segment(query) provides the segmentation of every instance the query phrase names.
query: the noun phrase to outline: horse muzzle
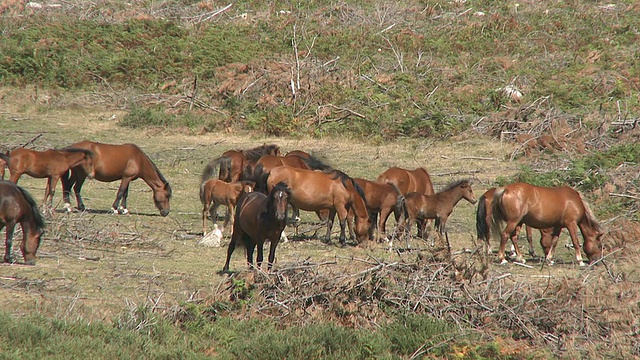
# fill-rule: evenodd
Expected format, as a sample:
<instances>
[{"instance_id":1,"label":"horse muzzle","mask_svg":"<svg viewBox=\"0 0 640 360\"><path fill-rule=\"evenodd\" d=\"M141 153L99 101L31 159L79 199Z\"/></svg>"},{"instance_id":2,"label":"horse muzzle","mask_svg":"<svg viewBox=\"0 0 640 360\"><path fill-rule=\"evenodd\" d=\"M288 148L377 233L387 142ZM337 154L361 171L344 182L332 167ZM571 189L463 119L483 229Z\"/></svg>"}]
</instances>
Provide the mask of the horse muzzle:
<instances>
[{"instance_id":1,"label":"horse muzzle","mask_svg":"<svg viewBox=\"0 0 640 360\"><path fill-rule=\"evenodd\" d=\"M169 213L171 211L164 209L160 210L160 212L161 216L166 217Z\"/></svg>"}]
</instances>

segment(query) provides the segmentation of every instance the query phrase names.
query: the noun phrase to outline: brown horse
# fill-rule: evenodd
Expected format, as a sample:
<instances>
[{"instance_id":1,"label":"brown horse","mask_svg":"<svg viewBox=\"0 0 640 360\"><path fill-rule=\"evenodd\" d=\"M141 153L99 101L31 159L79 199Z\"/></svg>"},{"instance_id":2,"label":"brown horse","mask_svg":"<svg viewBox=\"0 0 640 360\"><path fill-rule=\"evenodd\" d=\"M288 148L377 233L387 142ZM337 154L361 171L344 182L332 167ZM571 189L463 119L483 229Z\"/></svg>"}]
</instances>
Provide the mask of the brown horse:
<instances>
[{"instance_id":1,"label":"brown horse","mask_svg":"<svg viewBox=\"0 0 640 360\"><path fill-rule=\"evenodd\" d=\"M487 254L491 254L492 252L490 241L491 235L491 227L493 214L491 205L496 188L492 188L488 190L479 198L476 213L476 220L477 240L485 243ZM526 236L529 246L529 253L532 257L536 256L533 244L532 228L529 226L525 227ZM550 241L552 229L540 229L541 237L541 243ZM516 233L511 235L513 246L513 252L516 249L518 236L521 226L516 227ZM524 257L516 260L524 263Z\"/></svg>"},{"instance_id":2,"label":"brown horse","mask_svg":"<svg viewBox=\"0 0 640 360\"><path fill-rule=\"evenodd\" d=\"M258 192L252 192L241 195L238 201L231 240L228 246L227 257L222 272L228 272L231 255L234 251L236 246L245 246L247 259L250 269L253 265L253 253L257 245L258 251L256 260L259 268L263 260L264 242L271 241L268 259L268 267L270 271L275 259L275 251L286 223L288 205L291 195L290 191L284 183L276 184L268 195Z\"/></svg>"},{"instance_id":3,"label":"brown horse","mask_svg":"<svg viewBox=\"0 0 640 360\"><path fill-rule=\"evenodd\" d=\"M219 157L211 161L205 168L202 175L201 182L202 184L212 177L216 169L219 168L219 174L218 179L227 182L233 182L241 179L244 169L250 165L254 165L263 155L280 155L280 146L273 144L264 144L261 146L246 150L230 150L226 151Z\"/></svg>"},{"instance_id":4,"label":"brown horse","mask_svg":"<svg viewBox=\"0 0 640 360\"><path fill-rule=\"evenodd\" d=\"M301 151L297 150L284 156L268 155L263 156L252 166L250 165L245 168L243 178L254 181L258 191L267 192L266 182L269 174L272 169L278 166L287 166L301 169L314 170L331 171L332 168L316 158ZM298 155L303 153L307 155ZM298 216L297 212L294 217Z\"/></svg>"},{"instance_id":5,"label":"brown horse","mask_svg":"<svg viewBox=\"0 0 640 360\"><path fill-rule=\"evenodd\" d=\"M142 150L134 144L126 144L118 145L95 142L86 140L72 145L70 147L86 149L93 153L94 177L97 181L106 182L121 181L112 209L114 213L128 214L127 201L130 182L139 178L143 179L153 191L153 199L156 207L162 216L168 215L170 208L170 201L172 190L169 183L164 177L156 166ZM65 205L70 212L70 191L73 186L76 197L78 210L85 209L80 193L87 174L86 170L80 167L73 167L68 178L63 178L64 196Z\"/></svg>"},{"instance_id":6,"label":"brown horse","mask_svg":"<svg viewBox=\"0 0 640 360\"><path fill-rule=\"evenodd\" d=\"M523 224L539 229L552 228L552 242L543 244L546 260L551 263L561 229L566 227L570 236L576 252L576 260L582 267L584 264L580 251L577 235L578 227L584 239L583 247L588 259L592 262L599 259L602 253L600 242L603 232L589 206L580 193L567 186L555 187L541 187L525 183L514 183L495 189L492 205L493 217L493 232L500 235L501 242L498 255L501 263L505 263L505 245L507 240L515 231L518 225ZM500 225L504 221L508 222L506 226L501 232ZM518 247L515 252L521 258Z\"/></svg>"},{"instance_id":7,"label":"brown horse","mask_svg":"<svg viewBox=\"0 0 640 360\"><path fill-rule=\"evenodd\" d=\"M26 264L34 265L36 261L36 253L41 241L41 237L45 226L44 220L33 197L27 191L11 182L5 181L0 181L0 230L6 226L6 232L5 253L3 261L7 263L12 263L11 250L14 232L16 224L20 224L22 228L23 238L21 246L22 255Z\"/></svg>"},{"instance_id":8,"label":"brown horse","mask_svg":"<svg viewBox=\"0 0 640 360\"><path fill-rule=\"evenodd\" d=\"M232 219L231 213L233 214L238 199L241 194L252 192L255 186L255 182L245 180L228 183L222 181L218 179L211 179L201 185L200 197L203 207L202 214L203 230L203 234L206 234L206 215L208 212L215 227L217 220L217 210L220 205L224 205L227 207L224 224L221 230L222 233Z\"/></svg>"},{"instance_id":9,"label":"brown horse","mask_svg":"<svg viewBox=\"0 0 640 360\"><path fill-rule=\"evenodd\" d=\"M405 232L409 234L411 225L413 221L422 222L422 229L426 229L426 221L429 219L435 219L435 227L440 237L444 234L447 220L456 204L463 198L472 204L476 203L475 195L471 186L472 184L471 180L464 179L449 184L441 191L432 195L426 195L415 192L411 192L403 196L399 194L396 207L402 211L404 219L401 220L397 230L401 233ZM424 232L420 236L424 239ZM433 239L431 244L434 245Z\"/></svg>"},{"instance_id":10,"label":"brown horse","mask_svg":"<svg viewBox=\"0 0 640 360\"><path fill-rule=\"evenodd\" d=\"M281 166L272 169L267 181L267 187L271 190L278 182L284 182L291 190L291 203L293 207L301 210L318 212L329 208L329 214L327 218L327 232L324 242L330 242L331 232L336 213L340 221L341 231L339 240L342 246L346 245L345 231L348 212L352 207L356 217L356 227L355 231L358 243L365 243L368 239L368 223L369 219L365 196L361 188L356 184L354 180L344 173L337 170L330 172L324 172Z\"/></svg>"},{"instance_id":11,"label":"brown horse","mask_svg":"<svg viewBox=\"0 0 640 360\"><path fill-rule=\"evenodd\" d=\"M91 151L79 148L67 148L60 150L51 149L43 151L37 151L29 149L18 148L11 151L8 156L0 153L0 157L8 164L11 175L9 181L16 183L24 173L35 178L47 178L47 183L43 203L47 205L52 206L56 186L59 180L73 167L78 167L83 169L89 176L93 176L93 155Z\"/></svg>"},{"instance_id":12,"label":"brown horse","mask_svg":"<svg viewBox=\"0 0 640 360\"><path fill-rule=\"evenodd\" d=\"M415 192L426 195L430 195L434 194L433 185L430 176L425 168L419 167L413 170L409 170L398 167L391 167L378 176L376 182L393 184L399 189L402 195L412 192ZM424 222L418 222L418 236L421 237L425 230L423 227Z\"/></svg>"},{"instance_id":13,"label":"brown horse","mask_svg":"<svg viewBox=\"0 0 640 360\"><path fill-rule=\"evenodd\" d=\"M401 214L396 208L397 201L399 194L399 190L392 184L375 182L359 178L354 178L355 182L362 188L366 199L369 213L371 220L370 237L378 239L380 233L386 235L386 223L391 213L394 213L397 222Z\"/></svg>"}]
</instances>

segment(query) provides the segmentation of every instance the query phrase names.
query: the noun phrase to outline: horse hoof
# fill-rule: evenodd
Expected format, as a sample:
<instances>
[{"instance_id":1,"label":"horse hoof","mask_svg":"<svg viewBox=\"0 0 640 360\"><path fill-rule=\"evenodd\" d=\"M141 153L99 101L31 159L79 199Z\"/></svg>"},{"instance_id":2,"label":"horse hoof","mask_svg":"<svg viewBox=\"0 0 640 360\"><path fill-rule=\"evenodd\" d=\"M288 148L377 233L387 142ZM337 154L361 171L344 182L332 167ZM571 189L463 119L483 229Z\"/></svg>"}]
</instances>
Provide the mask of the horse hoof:
<instances>
[{"instance_id":1,"label":"horse hoof","mask_svg":"<svg viewBox=\"0 0 640 360\"><path fill-rule=\"evenodd\" d=\"M118 210L114 208L112 208L113 215L114 214L116 215L119 214Z\"/></svg>"},{"instance_id":2,"label":"horse hoof","mask_svg":"<svg viewBox=\"0 0 640 360\"><path fill-rule=\"evenodd\" d=\"M64 206L64 208L67 213L71 213L73 209L72 208L70 203L65 203Z\"/></svg>"},{"instance_id":3,"label":"horse hoof","mask_svg":"<svg viewBox=\"0 0 640 360\"><path fill-rule=\"evenodd\" d=\"M523 258L516 258L516 262L523 264L527 263L525 262L527 261Z\"/></svg>"},{"instance_id":4,"label":"horse hoof","mask_svg":"<svg viewBox=\"0 0 640 360\"><path fill-rule=\"evenodd\" d=\"M579 266L581 267L585 267L586 265L587 264L583 261L579 261Z\"/></svg>"},{"instance_id":5,"label":"horse hoof","mask_svg":"<svg viewBox=\"0 0 640 360\"><path fill-rule=\"evenodd\" d=\"M502 259L500 263L500 265L503 265L508 263L509 262L505 259Z\"/></svg>"}]
</instances>

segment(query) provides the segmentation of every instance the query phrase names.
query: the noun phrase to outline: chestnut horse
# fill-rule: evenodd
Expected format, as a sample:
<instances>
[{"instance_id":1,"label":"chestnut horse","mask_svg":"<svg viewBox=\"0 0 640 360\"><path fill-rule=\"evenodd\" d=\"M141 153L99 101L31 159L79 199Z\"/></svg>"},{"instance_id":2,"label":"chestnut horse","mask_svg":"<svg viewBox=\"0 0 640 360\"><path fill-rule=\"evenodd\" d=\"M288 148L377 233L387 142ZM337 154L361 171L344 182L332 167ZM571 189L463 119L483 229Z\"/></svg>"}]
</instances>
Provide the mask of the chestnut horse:
<instances>
[{"instance_id":1,"label":"chestnut horse","mask_svg":"<svg viewBox=\"0 0 640 360\"><path fill-rule=\"evenodd\" d=\"M231 255L234 251L236 246L245 246L247 259L250 269L253 265L253 253L256 247L258 248L256 261L259 269L263 260L264 244L267 240L271 243L268 258L268 270L270 270L275 260L275 250L281 238L282 233L286 225L287 210L291 194L285 183L277 183L268 195L258 192L252 192L241 195L238 200L232 234L227 253L226 262L221 272L228 272Z\"/></svg>"},{"instance_id":2,"label":"chestnut horse","mask_svg":"<svg viewBox=\"0 0 640 360\"><path fill-rule=\"evenodd\" d=\"M129 212L127 208L127 199L130 182L141 177L153 191L153 199L156 207L162 216L167 216L170 210L170 199L172 195L171 187L158 168L140 148L134 144L124 144L118 145L95 142L86 140L72 145L70 147L86 149L93 153L95 179L102 182L110 182L121 180L112 209L114 213L125 214ZM65 206L70 212L71 208L69 195L72 187L76 196L78 210L86 209L80 194L84 182L88 174L85 169L75 166L67 178L63 178L64 196Z\"/></svg>"},{"instance_id":3,"label":"chestnut horse","mask_svg":"<svg viewBox=\"0 0 640 360\"><path fill-rule=\"evenodd\" d=\"M500 235L501 240L498 255L501 263L505 263L505 245L508 238L512 236L518 226L522 224L541 229L552 228L552 239L550 243L543 242L546 260L551 263L561 229L566 227L570 236L576 252L576 261L584 267L577 236L578 227L584 239L583 248L590 262L600 259L602 253L600 242L603 232L589 206L580 193L568 186L554 187L550 188L537 186L525 183L514 183L496 189L493 196L492 208L493 214L493 232ZM506 227L501 231L500 223L507 221ZM516 245L516 251L519 256L519 250Z\"/></svg>"},{"instance_id":4,"label":"chestnut horse","mask_svg":"<svg viewBox=\"0 0 640 360\"><path fill-rule=\"evenodd\" d=\"M488 190L479 198L476 213L476 220L477 240L485 243L487 255L492 253L492 251L490 242L491 234L490 235L493 214L491 205L496 188L492 188ZM529 253L532 257L536 257L533 242L532 227L526 226L525 230L529 248ZM550 241L552 229L540 229L541 239L541 244ZM511 235L514 252L517 247L517 240L521 226L517 226L515 233ZM517 262L524 262L524 257L517 258Z\"/></svg>"},{"instance_id":5,"label":"chestnut horse","mask_svg":"<svg viewBox=\"0 0 640 360\"><path fill-rule=\"evenodd\" d=\"M31 265L35 265L36 259L36 252L40 244L45 225L44 220L33 197L25 190L19 186L7 181L0 181L0 230L6 226L6 236L4 262L12 263L11 249L15 227L18 222L21 226L23 235L21 250L25 263Z\"/></svg>"},{"instance_id":6,"label":"chestnut horse","mask_svg":"<svg viewBox=\"0 0 640 360\"><path fill-rule=\"evenodd\" d=\"M206 234L206 214L209 213L214 226L215 227L217 220L217 210L220 205L224 205L227 207L224 224L220 230L222 233L232 219L237 200L242 193L247 193L252 192L255 186L255 182L245 180L227 183L218 179L211 179L201 185L200 195L200 199L203 205L202 215L203 229L203 234Z\"/></svg>"},{"instance_id":7,"label":"chestnut horse","mask_svg":"<svg viewBox=\"0 0 640 360\"><path fill-rule=\"evenodd\" d=\"M327 232L324 241L329 243L334 219L337 213L340 222L341 230L339 240L342 246L346 245L345 231L348 212L352 208L356 217L356 227L355 232L358 243L365 243L368 239L368 223L369 219L365 196L362 190L351 177L340 171L322 172L284 166L280 166L272 169L267 180L267 188L272 189L278 182L285 182L291 191L291 203L293 207L307 211L319 212L323 210L329 209L327 220Z\"/></svg>"},{"instance_id":8,"label":"chestnut horse","mask_svg":"<svg viewBox=\"0 0 640 360\"><path fill-rule=\"evenodd\" d=\"M89 176L93 176L93 155L91 151L84 149L71 147L59 150L50 149L43 151L38 151L22 148L18 148L11 151L8 156L0 153L0 157L7 163L11 174L9 180L14 183L17 183L20 177L25 174L35 178L47 178L43 204L52 206L55 189L59 180L66 175L70 168L77 166L83 169Z\"/></svg>"},{"instance_id":9,"label":"chestnut horse","mask_svg":"<svg viewBox=\"0 0 640 360\"><path fill-rule=\"evenodd\" d=\"M409 170L398 167L391 167L378 176L376 182L393 184L399 189L401 194L404 195L411 192L416 192L421 194L430 195L434 194L433 185L430 176L425 168L419 167L413 170ZM418 222L418 236L421 237L424 232L423 222Z\"/></svg>"},{"instance_id":10,"label":"chestnut horse","mask_svg":"<svg viewBox=\"0 0 640 360\"><path fill-rule=\"evenodd\" d=\"M355 182L362 188L366 199L369 213L371 217L370 237L375 238L377 241L380 233L386 236L386 223L391 213L395 213L396 222L402 213L396 209L397 200L399 195L399 190L392 184L375 182L360 178L354 178Z\"/></svg>"},{"instance_id":11,"label":"chestnut horse","mask_svg":"<svg viewBox=\"0 0 640 360\"><path fill-rule=\"evenodd\" d=\"M401 233L405 232L409 233L413 221L420 223L422 222L422 229L426 229L426 221L429 219L435 219L435 227L440 237L444 234L447 220L454 208L462 198L473 204L477 203L472 187L472 181L464 179L449 184L441 191L432 195L426 195L416 192L411 192L404 195L399 195L396 207L402 211L404 219L401 220L397 230ZM423 232L419 237L425 238ZM430 245L434 245L433 239Z\"/></svg>"},{"instance_id":12,"label":"chestnut horse","mask_svg":"<svg viewBox=\"0 0 640 360\"><path fill-rule=\"evenodd\" d=\"M261 146L246 150L230 150L226 151L219 157L211 161L205 168L202 174L201 183L205 182L212 177L215 171L219 166L219 174L218 179L227 182L232 182L240 180L245 168L250 165L254 165L263 155L280 155L280 149L278 145L272 144L264 144Z\"/></svg>"},{"instance_id":13,"label":"chestnut horse","mask_svg":"<svg viewBox=\"0 0 640 360\"><path fill-rule=\"evenodd\" d=\"M2 157L3 153L1 156L0 154L0 180L4 180L5 176L5 170L7 165L7 161L5 161ZM6 155L6 158L8 158L8 152Z\"/></svg>"},{"instance_id":14,"label":"chestnut horse","mask_svg":"<svg viewBox=\"0 0 640 360\"><path fill-rule=\"evenodd\" d=\"M297 149L296 151L289 153L285 156L267 155L262 156L253 166L250 165L245 168L243 178L254 181L258 191L267 192L266 181L271 170L272 169L278 166L288 166L301 169L329 171L333 169L316 158ZM293 216L298 217L297 213Z\"/></svg>"}]
</instances>

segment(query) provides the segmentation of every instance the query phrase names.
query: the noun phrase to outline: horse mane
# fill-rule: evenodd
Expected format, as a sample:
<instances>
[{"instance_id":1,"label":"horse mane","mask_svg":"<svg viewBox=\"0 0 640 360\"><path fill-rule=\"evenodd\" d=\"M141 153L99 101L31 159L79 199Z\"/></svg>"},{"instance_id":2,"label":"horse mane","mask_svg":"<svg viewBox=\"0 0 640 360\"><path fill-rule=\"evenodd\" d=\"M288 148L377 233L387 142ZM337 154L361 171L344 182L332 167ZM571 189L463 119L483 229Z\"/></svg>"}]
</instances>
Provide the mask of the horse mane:
<instances>
[{"instance_id":1,"label":"horse mane","mask_svg":"<svg viewBox=\"0 0 640 360\"><path fill-rule=\"evenodd\" d=\"M334 169L331 169L331 171L324 171L325 173L332 174L332 179L340 179L345 188L347 187L347 183L351 183L358 194L363 200L368 207L367 200L364 191L355 181L355 180L342 171Z\"/></svg>"},{"instance_id":2,"label":"horse mane","mask_svg":"<svg viewBox=\"0 0 640 360\"><path fill-rule=\"evenodd\" d=\"M59 150L62 151L74 153L83 153L87 156L92 158L94 154L93 151L87 149L71 147L66 147Z\"/></svg>"},{"instance_id":3,"label":"horse mane","mask_svg":"<svg viewBox=\"0 0 640 360\"><path fill-rule=\"evenodd\" d=\"M281 181L274 186L269 194L268 199L270 204L273 201L275 194L278 191L283 191L289 195L287 196L291 196L291 191L285 182Z\"/></svg>"},{"instance_id":4,"label":"horse mane","mask_svg":"<svg viewBox=\"0 0 640 360\"><path fill-rule=\"evenodd\" d=\"M469 179L459 179L461 180L454 181L450 183L441 190L440 192L445 192L461 185L465 183L466 183L469 185L471 185L472 181Z\"/></svg>"},{"instance_id":5,"label":"horse mane","mask_svg":"<svg viewBox=\"0 0 640 360\"><path fill-rule=\"evenodd\" d=\"M38 206L35 200L31 195L31 194L21 187L22 186L15 185L22 194L25 199L28 203L30 205L37 231L41 232L46 225L45 221L41 213L38 208Z\"/></svg>"},{"instance_id":6,"label":"horse mane","mask_svg":"<svg viewBox=\"0 0 640 360\"><path fill-rule=\"evenodd\" d=\"M326 164L322 161L319 159L311 155L307 158L295 154L291 156L293 156L297 157L303 160L311 169L316 170L326 171L330 171L334 170L330 165Z\"/></svg>"},{"instance_id":7,"label":"horse mane","mask_svg":"<svg viewBox=\"0 0 640 360\"><path fill-rule=\"evenodd\" d=\"M597 220L589 205L585 200L583 196L579 191L578 193L579 197L585 209L585 213L586 219L589 225L593 227L597 234L600 235L604 232L601 226Z\"/></svg>"},{"instance_id":8,"label":"horse mane","mask_svg":"<svg viewBox=\"0 0 640 360\"><path fill-rule=\"evenodd\" d=\"M254 162L258 161L260 157L264 155L271 154L275 154L279 152L279 146L274 144L265 144L251 149L243 150L237 150L241 152L245 159L249 161L254 161Z\"/></svg>"}]
</instances>

